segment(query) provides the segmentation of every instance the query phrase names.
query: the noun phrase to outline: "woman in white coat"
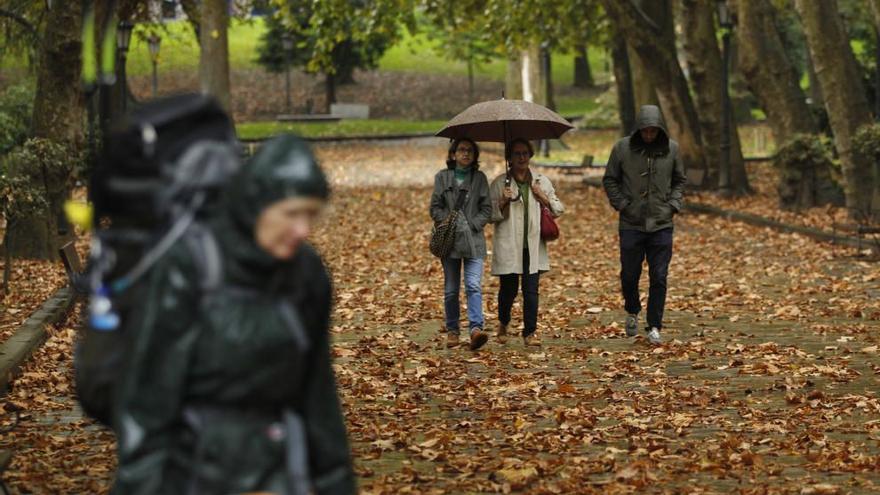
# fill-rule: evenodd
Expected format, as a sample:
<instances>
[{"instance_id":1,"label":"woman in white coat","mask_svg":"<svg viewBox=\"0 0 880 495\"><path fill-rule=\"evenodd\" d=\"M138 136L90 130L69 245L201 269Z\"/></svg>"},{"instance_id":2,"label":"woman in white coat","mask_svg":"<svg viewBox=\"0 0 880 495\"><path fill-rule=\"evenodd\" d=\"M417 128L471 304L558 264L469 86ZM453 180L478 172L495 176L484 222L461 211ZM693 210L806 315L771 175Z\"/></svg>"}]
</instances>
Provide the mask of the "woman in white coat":
<instances>
[{"instance_id":1,"label":"woman in white coat","mask_svg":"<svg viewBox=\"0 0 880 495\"><path fill-rule=\"evenodd\" d=\"M564 212L564 206L557 196L552 184L548 178L529 169L530 159L535 154L531 142L517 137L507 145L507 159L511 165L510 173L512 179L508 187L505 173L495 178L490 187L490 197L492 201L492 221L495 226L493 244L492 274L500 277L500 286L498 295L499 341L504 341L511 318L511 309L520 287L523 294L523 314L524 324L522 334L525 345L540 345L540 341L536 336L539 296L539 273L549 271L549 258L545 241L540 238L541 208L546 206L554 217L558 217Z\"/></svg>"}]
</instances>

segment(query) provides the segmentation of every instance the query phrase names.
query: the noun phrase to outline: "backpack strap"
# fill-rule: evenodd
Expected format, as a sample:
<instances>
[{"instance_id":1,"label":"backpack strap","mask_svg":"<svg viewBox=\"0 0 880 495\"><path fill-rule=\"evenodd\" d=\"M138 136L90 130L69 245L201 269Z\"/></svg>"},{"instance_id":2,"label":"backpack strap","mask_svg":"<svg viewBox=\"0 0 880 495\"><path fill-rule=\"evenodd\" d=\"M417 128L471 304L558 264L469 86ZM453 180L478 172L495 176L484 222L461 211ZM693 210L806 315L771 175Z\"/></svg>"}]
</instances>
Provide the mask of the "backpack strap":
<instances>
[{"instance_id":1,"label":"backpack strap","mask_svg":"<svg viewBox=\"0 0 880 495\"><path fill-rule=\"evenodd\" d=\"M221 285L223 280L222 257L218 242L210 230L200 223L193 223L188 230L185 241L199 272L200 289L206 294L216 291Z\"/></svg>"}]
</instances>

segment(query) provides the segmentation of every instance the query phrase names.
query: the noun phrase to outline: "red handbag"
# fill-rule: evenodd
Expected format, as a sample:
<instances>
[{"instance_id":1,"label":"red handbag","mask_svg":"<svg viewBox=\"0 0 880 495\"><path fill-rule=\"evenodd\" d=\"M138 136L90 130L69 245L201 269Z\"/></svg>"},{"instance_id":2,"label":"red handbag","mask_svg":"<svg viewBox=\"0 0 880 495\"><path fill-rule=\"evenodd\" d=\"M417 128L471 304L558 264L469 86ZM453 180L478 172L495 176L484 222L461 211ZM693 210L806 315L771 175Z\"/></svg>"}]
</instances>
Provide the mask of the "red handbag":
<instances>
[{"instance_id":1,"label":"red handbag","mask_svg":"<svg viewBox=\"0 0 880 495\"><path fill-rule=\"evenodd\" d=\"M541 204L540 238L546 242L557 240L560 235L560 230L550 210L545 206Z\"/></svg>"}]
</instances>

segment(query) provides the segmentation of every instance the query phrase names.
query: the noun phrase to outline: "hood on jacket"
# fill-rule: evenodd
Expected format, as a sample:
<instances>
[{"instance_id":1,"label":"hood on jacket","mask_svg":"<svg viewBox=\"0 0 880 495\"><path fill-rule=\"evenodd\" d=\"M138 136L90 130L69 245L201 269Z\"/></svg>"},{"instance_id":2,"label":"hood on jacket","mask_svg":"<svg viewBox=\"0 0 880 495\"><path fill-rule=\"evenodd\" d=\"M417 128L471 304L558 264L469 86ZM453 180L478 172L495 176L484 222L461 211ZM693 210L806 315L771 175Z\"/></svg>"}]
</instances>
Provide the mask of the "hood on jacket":
<instances>
[{"instance_id":1,"label":"hood on jacket","mask_svg":"<svg viewBox=\"0 0 880 495\"><path fill-rule=\"evenodd\" d=\"M230 180L224 190L224 202L215 224L220 243L238 266L231 268L233 278L236 282L251 281L257 282L285 262L277 260L257 245L254 233L257 221L262 211L274 203L288 198L303 197L328 199L330 192L328 181L306 142L294 135L281 135L266 142L258 151Z\"/></svg>"},{"instance_id":2,"label":"hood on jacket","mask_svg":"<svg viewBox=\"0 0 880 495\"><path fill-rule=\"evenodd\" d=\"M227 196L233 217L244 227L252 230L260 213L268 206L280 200L296 197L312 197L326 200L329 196L329 186L325 176L306 142L294 135L281 135L266 142L251 159L230 182L227 187Z\"/></svg>"},{"instance_id":3,"label":"hood on jacket","mask_svg":"<svg viewBox=\"0 0 880 495\"><path fill-rule=\"evenodd\" d=\"M669 137L665 122L659 107L655 105L642 105L636 120L636 128L631 135L630 144L631 148L635 151L649 153L656 156L661 156L667 154L669 150ZM660 131L655 141L649 144L644 142L641 137L640 131L649 127L658 127Z\"/></svg>"}]
</instances>

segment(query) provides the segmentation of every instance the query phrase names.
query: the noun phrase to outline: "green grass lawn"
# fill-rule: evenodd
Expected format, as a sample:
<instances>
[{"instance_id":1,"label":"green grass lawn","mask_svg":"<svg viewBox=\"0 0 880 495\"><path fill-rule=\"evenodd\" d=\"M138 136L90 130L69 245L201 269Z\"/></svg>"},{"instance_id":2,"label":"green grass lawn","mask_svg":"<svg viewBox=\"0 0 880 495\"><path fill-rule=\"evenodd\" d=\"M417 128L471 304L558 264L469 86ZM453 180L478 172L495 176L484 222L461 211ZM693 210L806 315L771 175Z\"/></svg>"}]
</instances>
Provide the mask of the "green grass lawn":
<instances>
[{"instance_id":1,"label":"green grass lawn","mask_svg":"<svg viewBox=\"0 0 880 495\"><path fill-rule=\"evenodd\" d=\"M199 62L199 48L191 25L185 21L175 21L164 24L158 67L159 71L197 71ZM230 66L232 70L250 69L259 67L255 61L257 57L256 51L260 36L266 30L261 17L246 21L233 19L229 32L229 48ZM129 75L146 75L151 73L152 68L144 26L138 26L134 31L128 56L127 69Z\"/></svg>"},{"instance_id":2,"label":"green grass lawn","mask_svg":"<svg viewBox=\"0 0 880 495\"><path fill-rule=\"evenodd\" d=\"M239 138L245 140L262 139L283 133L293 133L307 138L335 136L388 135L418 133L430 133L437 132L445 125L446 121L420 121L367 119L365 120L344 120L337 122L303 123L290 123L270 121L260 122L244 122L236 125Z\"/></svg>"}]
</instances>

